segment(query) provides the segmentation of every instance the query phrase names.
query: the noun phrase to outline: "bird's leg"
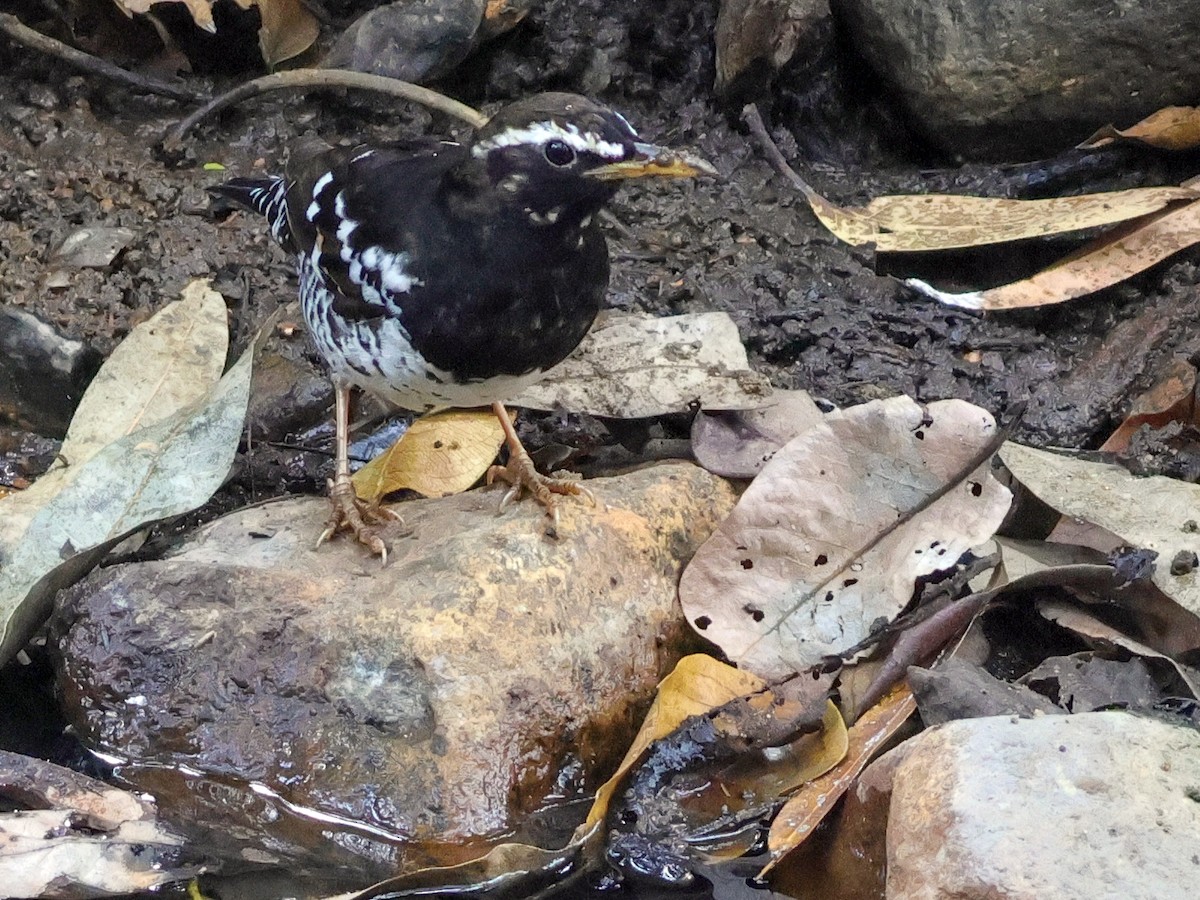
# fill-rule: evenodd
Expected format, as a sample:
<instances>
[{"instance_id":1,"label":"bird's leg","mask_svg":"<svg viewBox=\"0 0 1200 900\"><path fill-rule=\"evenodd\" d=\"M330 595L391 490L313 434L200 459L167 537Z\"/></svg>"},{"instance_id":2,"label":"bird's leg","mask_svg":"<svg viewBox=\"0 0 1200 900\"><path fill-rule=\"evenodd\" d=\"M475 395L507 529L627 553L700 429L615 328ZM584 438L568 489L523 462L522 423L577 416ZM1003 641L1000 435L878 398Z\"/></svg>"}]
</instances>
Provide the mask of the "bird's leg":
<instances>
[{"instance_id":1,"label":"bird's leg","mask_svg":"<svg viewBox=\"0 0 1200 900\"><path fill-rule=\"evenodd\" d=\"M527 490L544 509L551 521L547 532L552 536L556 535L558 523L557 495L569 495L584 496L594 504L594 495L580 484L576 477L552 477L539 473L520 440L504 405L496 401L491 407L502 425L509 454L506 466L493 465L487 472L486 481L489 485L499 478L512 486L501 500L500 510Z\"/></svg>"},{"instance_id":2,"label":"bird's leg","mask_svg":"<svg viewBox=\"0 0 1200 900\"><path fill-rule=\"evenodd\" d=\"M318 547L340 530L352 531L357 541L365 546L386 564L387 556L386 545L373 526L387 519L401 519L395 512L372 507L358 498L350 475L348 451L349 441L349 387L335 384L335 474L328 484L332 511L326 527L317 541Z\"/></svg>"}]
</instances>

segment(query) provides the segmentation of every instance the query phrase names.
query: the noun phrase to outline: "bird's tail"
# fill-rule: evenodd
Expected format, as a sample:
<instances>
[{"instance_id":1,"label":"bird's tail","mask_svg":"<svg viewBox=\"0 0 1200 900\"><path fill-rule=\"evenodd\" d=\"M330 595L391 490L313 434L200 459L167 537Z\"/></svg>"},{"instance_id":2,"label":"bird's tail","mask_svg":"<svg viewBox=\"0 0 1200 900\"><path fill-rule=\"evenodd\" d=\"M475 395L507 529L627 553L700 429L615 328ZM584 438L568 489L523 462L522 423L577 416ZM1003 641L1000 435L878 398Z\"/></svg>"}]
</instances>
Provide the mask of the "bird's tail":
<instances>
[{"instance_id":1,"label":"bird's tail","mask_svg":"<svg viewBox=\"0 0 1200 900\"><path fill-rule=\"evenodd\" d=\"M236 178L208 188L209 193L262 215L267 219L272 236L276 242L285 247L289 246L291 238L287 212L287 184L285 178L278 176Z\"/></svg>"}]
</instances>

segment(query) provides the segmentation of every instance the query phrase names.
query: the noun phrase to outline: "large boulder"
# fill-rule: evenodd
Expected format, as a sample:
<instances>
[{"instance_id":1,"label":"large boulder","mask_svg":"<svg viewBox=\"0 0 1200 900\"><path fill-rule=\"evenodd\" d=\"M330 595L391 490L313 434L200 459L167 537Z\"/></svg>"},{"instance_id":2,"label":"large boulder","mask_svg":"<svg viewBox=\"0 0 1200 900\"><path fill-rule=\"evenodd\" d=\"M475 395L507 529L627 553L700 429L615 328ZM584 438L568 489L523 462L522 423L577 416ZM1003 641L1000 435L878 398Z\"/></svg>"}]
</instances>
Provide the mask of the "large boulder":
<instances>
[{"instance_id":1,"label":"large boulder","mask_svg":"<svg viewBox=\"0 0 1200 900\"><path fill-rule=\"evenodd\" d=\"M910 111L913 126L931 142L951 152L980 159L1051 154L1080 142L1105 123L1124 128L1161 107L1200 102L1200 54L1195 52L1195 36L1200 33L1200 5L1190 0L1162 0L1152 3L1114 3L1109 0L834 0L834 9L856 50Z\"/></svg>"},{"instance_id":2,"label":"large boulder","mask_svg":"<svg viewBox=\"0 0 1200 900\"><path fill-rule=\"evenodd\" d=\"M544 537L542 511L524 502L496 516L497 490L401 505L411 537L391 530L392 553L386 568L350 540L338 539L313 551L329 508L321 498L295 499L242 510L206 526L170 559L102 569L61 597L56 629L59 678L69 718L88 744L116 763L125 782L156 795L164 819L184 820L228 852L255 862L354 868L360 878L479 854L482 841L504 834L553 796L591 788L619 761L655 686L690 642L675 599L679 570L735 502L728 484L690 464L671 463L587 483L598 503L564 500L557 542Z\"/></svg>"}]
</instances>

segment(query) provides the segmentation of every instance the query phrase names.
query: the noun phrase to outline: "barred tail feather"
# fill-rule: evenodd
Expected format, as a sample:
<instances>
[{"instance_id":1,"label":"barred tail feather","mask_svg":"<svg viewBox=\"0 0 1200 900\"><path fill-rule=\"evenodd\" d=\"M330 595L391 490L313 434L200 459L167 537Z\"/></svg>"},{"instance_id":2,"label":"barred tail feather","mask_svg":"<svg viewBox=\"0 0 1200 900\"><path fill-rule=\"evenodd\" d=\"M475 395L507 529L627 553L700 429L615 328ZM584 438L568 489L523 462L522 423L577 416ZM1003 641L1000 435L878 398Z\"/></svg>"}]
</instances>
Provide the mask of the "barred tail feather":
<instances>
[{"instance_id":1,"label":"barred tail feather","mask_svg":"<svg viewBox=\"0 0 1200 900\"><path fill-rule=\"evenodd\" d=\"M286 248L291 242L291 234L288 222L286 197L287 189L286 179L279 176L236 178L225 183L207 188L210 193L264 216L267 220L271 234L275 241Z\"/></svg>"}]
</instances>

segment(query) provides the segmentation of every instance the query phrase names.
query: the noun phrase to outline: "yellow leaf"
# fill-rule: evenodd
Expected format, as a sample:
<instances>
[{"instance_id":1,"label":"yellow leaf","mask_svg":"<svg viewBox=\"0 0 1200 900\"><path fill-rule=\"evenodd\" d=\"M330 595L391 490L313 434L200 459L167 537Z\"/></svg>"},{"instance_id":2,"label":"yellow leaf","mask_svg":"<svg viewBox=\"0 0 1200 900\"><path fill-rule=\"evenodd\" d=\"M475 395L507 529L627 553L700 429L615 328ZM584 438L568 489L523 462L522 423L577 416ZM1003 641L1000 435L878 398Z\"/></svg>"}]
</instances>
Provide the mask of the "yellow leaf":
<instances>
[{"instance_id":1,"label":"yellow leaf","mask_svg":"<svg viewBox=\"0 0 1200 900\"><path fill-rule=\"evenodd\" d=\"M1119 130L1110 124L1103 127L1079 145L1077 149L1096 149L1115 143L1139 143L1160 149L1176 151L1189 150L1200 146L1200 107L1173 107L1162 108L1128 129Z\"/></svg>"},{"instance_id":2,"label":"yellow leaf","mask_svg":"<svg viewBox=\"0 0 1200 900\"><path fill-rule=\"evenodd\" d=\"M589 827L605 818L612 797L629 771L639 760L646 749L655 741L670 734L688 717L705 713L734 699L764 689L767 683L751 673L736 669L704 654L693 654L681 659L671 673L660 683L657 695L639 731L616 772L598 791L584 826Z\"/></svg>"},{"instance_id":3,"label":"yellow leaf","mask_svg":"<svg viewBox=\"0 0 1200 900\"><path fill-rule=\"evenodd\" d=\"M804 194L820 221L841 240L856 246L874 244L878 252L919 252L954 249L1015 241L1115 224L1156 212L1173 202L1200 199L1200 193L1185 186L1129 189L1124 191L1038 200L1018 200L942 194L883 196L858 209L837 207L810 188Z\"/></svg>"},{"instance_id":4,"label":"yellow leaf","mask_svg":"<svg viewBox=\"0 0 1200 900\"><path fill-rule=\"evenodd\" d=\"M495 459L505 437L500 422L490 410L450 410L423 416L417 419L394 445L354 474L352 479L359 499L374 502L391 492L409 488L428 497L439 497L464 491L480 478Z\"/></svg>"},{"instance_id":5,"label":"yellow leaf","mask_svg":"<svg viewBox=\"0 0 1200 900\"><path fill-rule=\"evenodd\" d=\"M1174 254L1200 242L1200 202L1193 202L1181 207L1161 211L1125 225L1104 235L1057 263L1026 279L983 291L960 293L942 292L918 279L907 279L906 284L927 296L949 305L974 310L999 310L1034 307L1059 303L1103 289L1143 271Z\"/></svg>"},{"instance_id":6,"label":"yellow leaf","mask_svg":"<svg viewBox=\"0 0 1200 900\"><path fill-rule=\"evenodd\" d=\"M879 750L917 708L908 685L900 685L863 715L848 731L847 751L837 765L805 785L785 803L773 822L768 835L768 844L771 860L759 873L759 878L766 876L785 855L808 838Z\"/></svg>"}]
</instances>

